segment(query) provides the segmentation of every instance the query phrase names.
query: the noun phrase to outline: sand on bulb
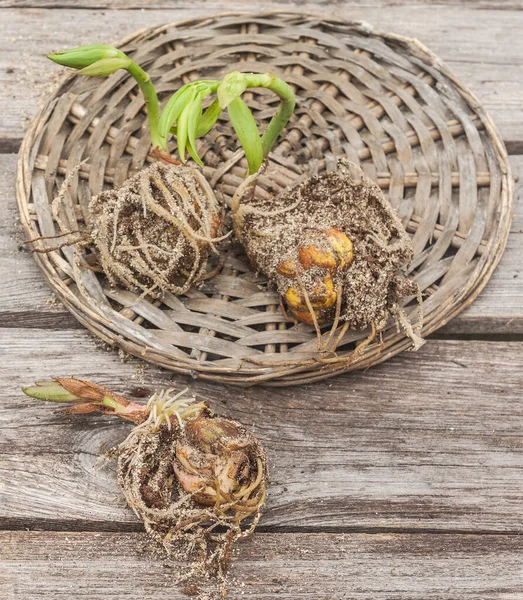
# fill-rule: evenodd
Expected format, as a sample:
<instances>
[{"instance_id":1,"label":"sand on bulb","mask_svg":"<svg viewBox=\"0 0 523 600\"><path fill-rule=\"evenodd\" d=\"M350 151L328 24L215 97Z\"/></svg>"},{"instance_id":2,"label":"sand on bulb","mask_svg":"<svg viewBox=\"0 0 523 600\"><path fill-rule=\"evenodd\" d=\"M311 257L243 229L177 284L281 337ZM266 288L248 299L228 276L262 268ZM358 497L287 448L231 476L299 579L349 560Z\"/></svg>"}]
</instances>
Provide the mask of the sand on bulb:
<instances>
[{"instance_id":1,"label":"sand on bulb","mask_svg":"<svg viewBox=\"0 0 523 600\"><path fill-rule=\"evenodd\" d=\"M90 237L98 253L100 263L105 273L113 283L117 282L134 291L140 291L152 296L167 292L182 294L205 275L208 256L215 248L214 244L221 240L220 235L222 221L214 194L206 180L198 170L182 165L165 165L159 162L151 165L129 179L118 189L105 191L92 199L89 206L93 226Z\"/></svg>"},{"instance_id":2,"label":"sand on bulb","mask_svg":"<svg viewBox=\"0 0 523 600\"><path fill-rule=\"evenodd\" d=\"M418 346L423 342L417 333L421 323L421 317L413 328L401 308L401 301L407 297L420 295L419 285L400 271L411 263L414 254L410 239L396 213L379 187L367 177L357 166L345 159L339 159L336 170L310 177L269 200L255 195L256 175L241 185L232 203L233 220L235 235L242 243L254 269L267 275L275 284L293 318L297 321L316 326L320 340L320 326L332 323L332 333L340 321L345 324L337 335L338 341L348 329L371 328L371 336L383 329L392 315ZM327 349L334 351L337 345L333 343ZM328 343L336 341L329 335Z\"/></svg>"},{"instance_id":3,"label":"sand on bulb","mask_svg":"<svg viewBox=\"0 0 523 600\"><path fill-rule=\"evenodd\" d=\"M96 384L72 378L58 378L51 381L44 381L22 389L27 395L37 399L70 404L64 411L70 414L84 414L96 412L117 416L135 425L124 441L108 452L106 457L117 459L117 479L128 504L143 523L149 537L163 556L186 565L177 575L174 582L190 586L196 590L217 583L221 594L225 592L224 584L231 548L236 541L251 534L260 520L266 496L269 475L265 450L255 436L239 422L213 414L205 402L199 402L184 389L178 392L168 390L153 394L146 405L133 402Z\"/></svg>"}]
</instances>

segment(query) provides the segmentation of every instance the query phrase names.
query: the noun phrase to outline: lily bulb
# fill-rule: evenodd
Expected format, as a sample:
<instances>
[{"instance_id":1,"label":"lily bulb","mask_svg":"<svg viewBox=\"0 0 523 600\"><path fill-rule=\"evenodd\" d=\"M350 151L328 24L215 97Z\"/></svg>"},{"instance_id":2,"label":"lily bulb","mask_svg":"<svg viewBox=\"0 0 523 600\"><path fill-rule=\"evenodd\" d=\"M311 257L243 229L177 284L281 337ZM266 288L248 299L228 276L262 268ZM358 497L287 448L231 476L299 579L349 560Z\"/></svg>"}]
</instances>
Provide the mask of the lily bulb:
<instances>
[{"instance_id":1,"label":"lily bulb","mask_svg":"<svg viewBox=\"0 0 523 600\"><path fill-rule=\"evenodd\" d=\"M194 499L202 504L210 505L228 503L246 497L260 482L264 474L262 462L259 455L259 446L254 437L237 423L221 417L210 418L203 416L186 422L182 433L176 443L174 469L178 480L184 490L194 495Z\"/></svg>"}]
</instances>

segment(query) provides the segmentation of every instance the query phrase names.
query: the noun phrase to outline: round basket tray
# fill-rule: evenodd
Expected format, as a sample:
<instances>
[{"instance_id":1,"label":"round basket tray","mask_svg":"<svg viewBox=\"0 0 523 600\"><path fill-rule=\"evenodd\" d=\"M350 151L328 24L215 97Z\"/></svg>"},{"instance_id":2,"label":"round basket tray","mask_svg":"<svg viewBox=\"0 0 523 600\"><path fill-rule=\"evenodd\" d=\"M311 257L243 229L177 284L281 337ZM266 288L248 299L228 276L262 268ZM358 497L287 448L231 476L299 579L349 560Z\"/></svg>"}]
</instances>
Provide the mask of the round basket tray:
<instances>
[{"instance_id":1,"label":"round basket tray","mask_svg":"<svg viewBox=\"0 0 523 600\"><path fill-rule=\"evenodd\" d=\"M501 257L509 231L513 186L506 153L498 131L474 96L462 85L440 59L415 40L377 31L367 24L287 12L237 13L206 17L140 30L117 45L148 71L163 101L184 83L197 79L216 79L233 70L248 72L273 72L294 86L298 109L272 152L262 188L276 194L298 178L335 168L336 157L345 155L384 190L411 235L416 257L410 271L423 290L424 336L444 325L477 297ZM97 267L73 271L73 249L69 247L33 255L57 295L82 324L105 341L146 360L178 372L232 384L293 385L317 380L349 370L366 368L411 347L411 340L393 323L369 345L367 331L348 331L333 354L319 353L314 328L290 323L282 312L278 295L263 278L254 275L240 247L233 247L220 273L179 298L169 294L157 301L111 286ZM118 186L152 159L143 100L132 77L121 71L104 80L67 74L33 123L20 152L17 193L22 222L29 237L56 235L60 230L52 218L51 203L67 174L85 160L73 178L64 201L64 217L73 228L82 230L88 220L89 198L107 188ZM237 139L225 113L217 125L198 145L206 167L204 173L221 201L229 200L247 172L244 159L236 153ZM244 95L260 124L266 124L276 109L277 98L261 89ZM414 300L404 308L413 321L417 318ZM40 250L51 242L36 242Z\"/></svg>"}]
</instances>

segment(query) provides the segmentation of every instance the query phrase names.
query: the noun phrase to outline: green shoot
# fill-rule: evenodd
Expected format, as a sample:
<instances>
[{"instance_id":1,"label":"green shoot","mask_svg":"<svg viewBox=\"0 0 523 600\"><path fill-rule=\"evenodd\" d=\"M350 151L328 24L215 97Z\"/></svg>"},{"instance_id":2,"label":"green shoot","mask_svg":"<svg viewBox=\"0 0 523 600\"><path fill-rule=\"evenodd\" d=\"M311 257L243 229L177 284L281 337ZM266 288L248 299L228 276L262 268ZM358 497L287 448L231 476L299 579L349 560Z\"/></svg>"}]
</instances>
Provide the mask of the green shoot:
<instances>
[{"instance_id":1,"label":"green shoot","mask_svg":"<svg viewBox=\"0 0 523 600\"><path fill-rule=\"evenodd\" d=\"M196 150L196 139L207 134L215 124L223 110L227 110L233 126L247 158L250 174L256 173L292 114L295 106L295 96L289 85L272 74L244 74L237 71L228 74L221 80L203 80L188 83L179 89L168 101L161 112L156 92L148 74L121 51L103 44L96 44L47 55L54 62L77 70L81 75L105 77L120 69L125 69L137 82L145 99L152 142L153 147L166 151L168 138L172 134L176 136L179 156L182 162L186 162L186 151L201 166L204 166ZM248 88L266 88L277 94L281 100L277 113L270 122L264 133L260 136L254 117L241 96ZM203 100L212 93L218 96L204 112L202 106Z\"/></svg>"}]
</instances>

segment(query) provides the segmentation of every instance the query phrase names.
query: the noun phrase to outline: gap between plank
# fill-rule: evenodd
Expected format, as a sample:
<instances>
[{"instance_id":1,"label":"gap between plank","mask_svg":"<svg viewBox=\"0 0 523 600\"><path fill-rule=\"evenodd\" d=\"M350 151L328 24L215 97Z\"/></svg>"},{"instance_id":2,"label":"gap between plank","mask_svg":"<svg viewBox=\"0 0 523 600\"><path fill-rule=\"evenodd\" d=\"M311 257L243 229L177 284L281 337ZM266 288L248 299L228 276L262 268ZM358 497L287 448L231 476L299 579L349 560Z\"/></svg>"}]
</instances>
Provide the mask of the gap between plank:
<instances>
[{"instance_id":1,"label":"gap between plank","mask_svg":"<svg viewBox=\"0 0 523 600\"><path fill-rule=\"evenodd\" d=\"M0 138L0 154L16 154L19 150L22 142L22 138Z\"/></svg>"},{"instance_id":2,"label":"gap between plank","mask_svg":"<svg viewBox=\"0 0 523 600\"><path fill-rule=\"evenodd\" d=\"M44 311L32 310L0 312L0 329L46 330L50 331L61 330L85 330L85 327L63 307L63 311ZM459 341L507 342L523 342L523 333L495 333L481 332L475 333L441 332L439 330L427 336L426 340Z\"/></svg>"},{"instance_id":3,"label":"gap between plank","mask_svg":"<svg viewBox=\"0 0 523 600\"><path fill-rule=\"evenodd\" d=\"M518 536L523 535L523 530L470 529L456 528L425 528L399 527L341 526L317 526L313 527L289 526L271 526L257 525L256 534L290 533L303 534L357 534L380 535L386 534L411 535L474 535L497 536ZM48 531L138 533L145 532L143 525L139 522L133 523L102 521L46 519L37 518L33 519L0 518L0 531Z\"/></svg>"},{"instance_id":4,"label":"gap between plank","mask_svg":"<svg viewBox=\"0 0 523 600\"><path fill-rule=\"evenodd\" d=\"M429 341L434 340L470 341L497 342L523 342L523 333L441 333L437 331L425 338Z\"/></svg>"},{"instance_id":5,"label":"gap between plank","mask_svg":"<svg viewBox=\"0 0 523 600\"><path fill-rule=\"evenodd\" d=\"M22 138L0 138L0 154L17 154L20 148L22 142ZM523 140L504 140L508 155L513 156L523 155Z\"/></svg>"},{"instance_id":6,"label":"gap between plank","mask_svg":"<svg viewBox=\"0 0 523 600\"><path fill-rule=\"evenodd\" d=\"M85 327L62 305L60 311L38 310L28 310L0 312L0 328L21 329L68 330L85 330Z\"/></svg>"}]
</instances>

